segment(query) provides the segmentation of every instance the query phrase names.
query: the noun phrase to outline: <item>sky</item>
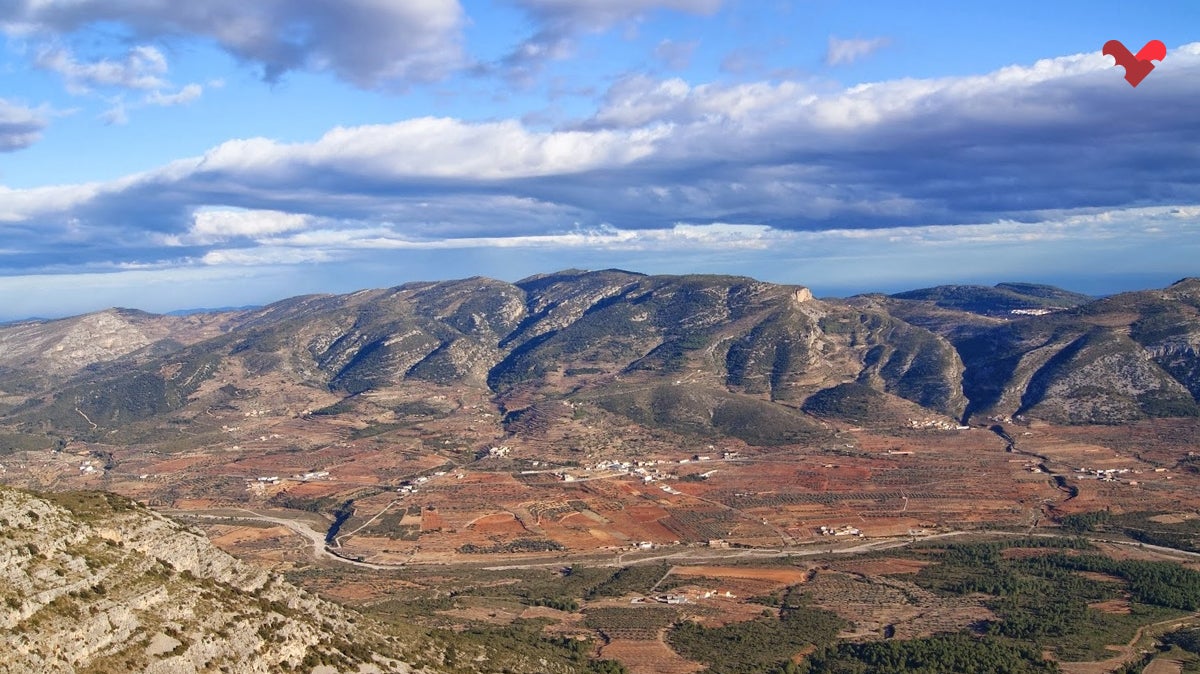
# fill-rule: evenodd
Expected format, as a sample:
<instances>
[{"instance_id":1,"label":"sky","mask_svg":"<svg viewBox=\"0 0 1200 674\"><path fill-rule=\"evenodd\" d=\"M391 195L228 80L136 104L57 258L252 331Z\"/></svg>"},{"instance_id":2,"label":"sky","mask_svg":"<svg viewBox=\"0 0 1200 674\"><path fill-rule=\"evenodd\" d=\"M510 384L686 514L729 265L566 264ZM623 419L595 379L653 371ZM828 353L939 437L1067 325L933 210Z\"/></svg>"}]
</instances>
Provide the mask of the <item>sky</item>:
<instances>
[{"instance_id":1,"label":"sky","mask_svg":"<svg viewBox=\"0 0 1200 674\"><path fill-rule=\"evenodd\" d=\"M620 0L5 0L0 3L0 320L69 315L120 305L153 311L260 304L303 293L336 292L479 275L508 280L566 268L619 268L648 273L727 273L808 286L825 297L950 283L1045 282L1095 294L1158 286L1200 273L1200 4L1194 0L1116 1ZM1168 53L1135 88L1102 47L1115 38L1136 54L1149 40L1163 41Z\"/></svg>"}]
</instances>

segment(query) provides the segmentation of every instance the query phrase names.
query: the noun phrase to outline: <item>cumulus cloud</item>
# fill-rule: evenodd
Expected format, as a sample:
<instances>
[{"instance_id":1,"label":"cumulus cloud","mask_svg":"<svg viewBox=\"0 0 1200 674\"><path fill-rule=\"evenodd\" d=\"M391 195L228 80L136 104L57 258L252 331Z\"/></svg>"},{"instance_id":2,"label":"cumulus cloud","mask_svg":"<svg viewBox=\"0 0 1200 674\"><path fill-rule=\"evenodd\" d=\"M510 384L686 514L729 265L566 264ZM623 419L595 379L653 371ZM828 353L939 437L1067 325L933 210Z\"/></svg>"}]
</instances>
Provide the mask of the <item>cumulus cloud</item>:
<instances>
[{"instance_id":1,"label":"cumulus cloud","mask_svg":"<svg viewBox=\"0 0 1200 674\"><path fill-rule=\"evenodd\" d=\"M766 226L717 223L702 225L678 223L667 229L639 230L619 229L610 225L547 233L517 235L422 238L415 237L393 225L362 226L339 229L323 229L291 235L267 238L261 241L263 249L300 248L342 253L352 250L449 250L472 249L580 249L618 251L631 251L697 249L765 249L771 244L795 238L792 233L773 230Z\"/></svg>"},{"instance_id":2,"label":"cumulus cloud","mask_svg":"<svg viewBox=\"0 0 1200 674\"><path fill-rule=\"evenodd\" d=\"M355 263L361 269L402 264L412 278L453 278L482 273L512 279L550 268L611 266L616 258L622 267L654 273L693 273L700 269L720 273L748 273L768 281L803 283L830 294L899 290L939 283L1026 280L1064 284L1082 291L1107 292L1114 288L1161 286L1183 275L1194 274L1194 261L1200 252L1200 207L1160 207L1052 214L1035 222L1000 221L977 224L809 231L785 230L757 224L723 223L676 223L665 229L627 229L605 226L526 235L427 239L412 238L392 225L357 226L301 232L263 239L258 246L212 251L196 262L217 269L273 266L283 268L326 262ZM355 275L353 288L392 284L395 278ZM1154 273L1146 277L1145 259L1154 259Z\"/></svg>"},{"instance_id":3,"label":"cumulus cloud","mask_svg":"<svg viewBox=\"0 0 1200 674\"><path fill-rule=\"evenodd\" d=\"M890 43L889 39L881 37L868 39L858 38L843 39L830 35L825 60L826 64L831 66L848 65L867 57Z\"/></svg>"},{"instance_id":4,"label":"cumulus cloud","mask_svg":"<svg viewBox=\"0 0 1200 674\"><path fill-rule=\"evenodd\" d=\"M373 87L391 83L434 80L463 63L461 32L465 13L457 0L423 0L419 2L381 2L377 0L208 0L183 4L172 0L11 0L0 4L0 26L10 33L63 35L94 24L116 23L143 41L192 34L208 38L237 58L261 66L265 78L273 81L288 71L300 69L327 70L361 87Z\"/></svg>"},{"instance_id":5,"label":"cumulus cloud","mask_svg":"<svg viewBox=\"0 0 1200 674\"><path fill-rule=\"evenodd\" d=\"M181 87L178 91L167 93L160 91L153 91L145 94L141 99L128 103L123 96L119 95L109 99L107 108L99 117L105 124L118 126L129 123L130 117L130 110L148 106L163 107L171 107L190 104L201 97L204 91L203 86L193 83Z\"/></svg>"},{"instance_id":6,"label":"cumulus cloud","mask_svg":"<svg viewBox=\"0 0 1200 674\"><path fill-rule=\"evenodd\" d=\"M43 112L25 107L0 98L0 152L8 152L22 149L31 145L40 139L42 130L46 127L47 123ZM0 205L0 219L4 208Z\"/></svg>"}]
</instances>

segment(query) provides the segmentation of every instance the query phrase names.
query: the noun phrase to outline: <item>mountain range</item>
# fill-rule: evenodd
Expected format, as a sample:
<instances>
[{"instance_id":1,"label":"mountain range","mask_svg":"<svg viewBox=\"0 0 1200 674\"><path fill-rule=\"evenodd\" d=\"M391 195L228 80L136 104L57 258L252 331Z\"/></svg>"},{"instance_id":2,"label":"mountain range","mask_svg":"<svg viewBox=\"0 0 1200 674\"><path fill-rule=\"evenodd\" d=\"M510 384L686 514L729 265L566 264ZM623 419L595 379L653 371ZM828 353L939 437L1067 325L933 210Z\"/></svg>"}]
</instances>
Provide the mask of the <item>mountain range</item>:
<instances>
[{"instance_id":1,"label":"mountain range","mask_svg":"<svg viewBox=\"0 0 1200 674\"><path fill-rule=\"evenodd\" d=\"M379 391L411 386L466 387L490 396L512 430L548 399L594 405L643 425L707 437L732 436L757 445L797 443L823 433L827 420L868 423L925 416L972 424L1015 417L1065 424L1118 424L1149 418L1200 415L1200 279L1186 278L1166 288L1094 298L1043 285L944 286L890 295L870 294L841 299L815 298L807 288L729 276L651 276L619 270L566 270L509 283L486 278L416 283L343 295L304 295L257 308L163 316L119 308L65 319L28 321L0 326L0 421L12 443L39 434L85 439L180 422L228 402L282 387L299 392L295 412L302 415Z\"/></svg>"}]
</instances>

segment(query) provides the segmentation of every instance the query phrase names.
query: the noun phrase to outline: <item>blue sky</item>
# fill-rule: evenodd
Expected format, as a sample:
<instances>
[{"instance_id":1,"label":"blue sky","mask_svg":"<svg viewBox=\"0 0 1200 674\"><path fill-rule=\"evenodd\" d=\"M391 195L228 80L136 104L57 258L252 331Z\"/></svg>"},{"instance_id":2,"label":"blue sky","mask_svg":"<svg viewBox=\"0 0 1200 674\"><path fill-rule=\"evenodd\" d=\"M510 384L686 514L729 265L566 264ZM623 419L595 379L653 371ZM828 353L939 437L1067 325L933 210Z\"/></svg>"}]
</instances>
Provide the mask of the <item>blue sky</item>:
<instances>
[{"instance_id":1,"label":"blue sky","mask_svg":"<svg viewBox=\"0 0 1200 674\"><path fill-rule=\"evenodd\" d=\"M618 267L650 273L722 272L811 286L819 295L896 290L948 282L1043 281L1095 293L1161 285L1200 269L1200 2L1166 0L1134 7L1122 2L841 2L833 0L349 0L7 0L0 10L0 319L77 313L115 305L153 310L260 303L306 292L334 292L480 274L508 280L554 269ZM1136 89L1100 48L1114 38L1135 52L1151 38L1165 42L1169 54Z\"/></svg>"}]
</instances>

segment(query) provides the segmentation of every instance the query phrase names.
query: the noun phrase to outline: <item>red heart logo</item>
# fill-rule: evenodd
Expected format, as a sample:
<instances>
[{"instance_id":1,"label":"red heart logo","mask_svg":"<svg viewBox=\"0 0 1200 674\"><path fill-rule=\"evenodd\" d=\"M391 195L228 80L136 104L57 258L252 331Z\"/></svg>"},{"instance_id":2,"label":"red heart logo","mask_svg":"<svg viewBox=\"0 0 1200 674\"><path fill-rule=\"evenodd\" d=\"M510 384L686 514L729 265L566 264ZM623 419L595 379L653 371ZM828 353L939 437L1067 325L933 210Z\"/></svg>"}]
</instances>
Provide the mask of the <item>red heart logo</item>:
<instances>
[{"instance_id":1,"label":"red heart logo","mask_svg":"<svg viewBox=\"0 0 1200 674\"><path fill-rule=\"evenodd\" d=\"M1116 65L1124 67L1126 72L1125 79L1135 88L1155 67L1151 61L1162 61L1166 55L1166 47L1160 40L1152 40L1145 44L1137 54L1132 54L1119 40L1110 40L1103 45L1102 53L1114 57Z\"/></svg>"}]
</instances>

